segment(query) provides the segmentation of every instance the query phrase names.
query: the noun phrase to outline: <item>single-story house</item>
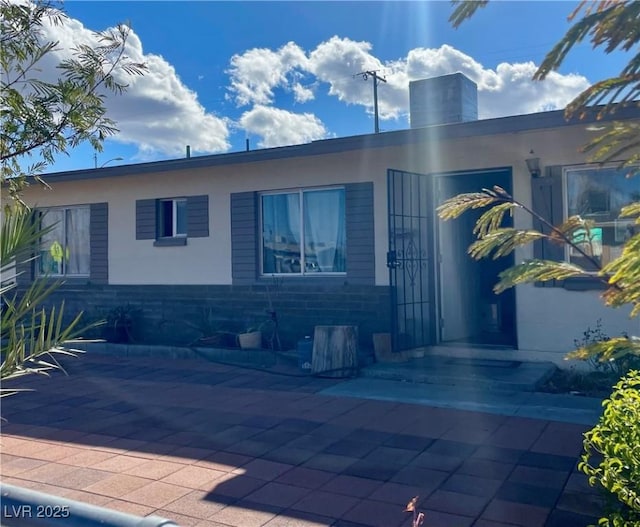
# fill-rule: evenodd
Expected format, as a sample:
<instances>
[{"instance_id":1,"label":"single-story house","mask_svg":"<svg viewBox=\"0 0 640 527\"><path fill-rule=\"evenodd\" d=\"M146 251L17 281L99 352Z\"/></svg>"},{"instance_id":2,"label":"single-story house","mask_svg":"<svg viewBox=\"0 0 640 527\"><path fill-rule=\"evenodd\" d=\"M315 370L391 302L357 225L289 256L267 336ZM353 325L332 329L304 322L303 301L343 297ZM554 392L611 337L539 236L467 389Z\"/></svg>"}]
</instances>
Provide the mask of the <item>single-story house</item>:
<instances>
[{"instance_id":1,"label":"single-story house","mask_svg":"<svg viewBox=\"0 0 640 527\"><path fill-rule=\"evenodd\" d=\"M449 344L522 350L532 357L560 359L586 331L600 320L603 330L612 336L626 332L638 334L638 322L628 318L628 310L604 308L596 281L576 280L522 286L497 296L491 291L499 273L517 261L535 256L580 262L580 255L550 246L527 247L499 260L473 261L466 253L477 214L444 223L436 217L437 204L456 194L499 185L555 224L569 215L580 214L596 221L590 251L604 263L615 257L633 229L632 223L616 221L619 208L640 196L640 178L630 179L614 164L602 167L590 164L579 148L591 138L594 119L566 121L561 110L477 121L467 79L458 74L447 77L448 89L437 83L418 85L411 91L411 129L315 141L307 144L48 174L44 176L52 190L33 184L23 194L27 203L47 211L45 223L58 222L39 258L18 279L21 284L44 272L67 280L54 299L65 299L67 308L98 316L129 303L140 310L137 338L149 342L184 343L193 337L194 325L215 320L223 326L265 321L270 290L281 325L281 337L289 347L320 325L357 325L361 347L370 348L374 333L391 333L395 350ZM46 249L57 241L68 258L57 263ZM532 217L520 210L512 220L516 226L531 227ZM640 119L638 108L627 108L615 114L617 119Z\"/></svg>"}]
</instances>

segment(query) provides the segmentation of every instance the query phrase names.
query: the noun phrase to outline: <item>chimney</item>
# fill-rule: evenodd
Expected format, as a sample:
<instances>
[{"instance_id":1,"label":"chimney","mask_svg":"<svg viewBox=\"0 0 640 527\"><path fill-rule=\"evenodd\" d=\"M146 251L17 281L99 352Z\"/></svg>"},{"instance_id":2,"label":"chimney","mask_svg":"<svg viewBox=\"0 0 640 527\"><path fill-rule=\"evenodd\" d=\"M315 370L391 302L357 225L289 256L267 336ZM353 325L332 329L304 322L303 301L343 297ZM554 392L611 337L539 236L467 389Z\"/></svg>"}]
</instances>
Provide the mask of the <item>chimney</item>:
<instances>
[{"instance_id":1,"label":"chimney","mask_svg":"<svg viewBox=\"0 0 640 527\"><path fill-rule=\"evenodd\" d=\"M191 156L191 149L190 145L186 145L186 157L188 160Z\"/></svg>"},{"instance_id":2,"label":"chimney","mask_svg":"<svg viewBox=\"0 0 640 527\"><path fill-rule=\"evenodd\" d=\"M478 120L477 85L462 73L457 73L438 77L409 82L410 100L410 128L418 128L433 125L456 123Z\"/></svg>"}]
</instances>

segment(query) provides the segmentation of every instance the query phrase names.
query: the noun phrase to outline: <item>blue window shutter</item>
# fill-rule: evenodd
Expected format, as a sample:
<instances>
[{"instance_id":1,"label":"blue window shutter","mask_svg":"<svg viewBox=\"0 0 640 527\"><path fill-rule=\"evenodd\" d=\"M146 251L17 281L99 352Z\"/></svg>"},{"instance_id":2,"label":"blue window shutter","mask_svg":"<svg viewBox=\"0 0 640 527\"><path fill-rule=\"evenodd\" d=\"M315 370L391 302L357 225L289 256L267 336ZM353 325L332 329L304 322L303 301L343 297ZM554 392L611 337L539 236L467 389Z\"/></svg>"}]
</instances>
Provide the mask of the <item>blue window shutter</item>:
<instances>
[{"instance_id":1,"label":"blue window shutter","mask_svg":"<svg viewBox=\"0 0 640 527\"><path fill-rule=\"evenodd\" d=\"M562 165L546 166L544 178L532 178L532 202L533 210L554 226L563 222L563 202ZM545 240L534 242L534 258L555 261L563 261L565 253L564 246ZM534 217L533 228L547 234L552 230L541 221ZM534 285L541 287L553 287L562 286L562 281L555 281L539 282Z\"/></svg>"},{"instance_id":2,"label":"blue window shutter","mask_svg":"<svg viewBox=\"0 0 640 527\"><path fill-rule=\"evenodd\" d=\"M249 284L254 283L259 273L258 214L258 196L256 192L232 193L230 203L231 213L232 283L237 284Z\"/></svg>"},{"instance_id":3,"label":"blue window shutter","mask_svg":"<svg viewBox=\"0 0 640 527\"><path fill-rule=\"evenodd\" d=\"M346 257L347 279L350 283L375 284L375 247L373 185L372 181L371 182L353 183L345 185L346 233Z\"/></svg>"},{"instance_id":4,"label":"blue window shutter","mask_svg":"<svg viewBox=\"0 0 640 527\"><path fill-rule=\"evenodd\" d=\"M157 204L155 199L144 199L142 200L136 200L136 240L156 239L157 231L156 215L157 213Z\"/></svg>"},{"instance_id":5,"label":"blue window shutter","mask_svg":"<svg viewBox=\"0 0 640 527\"><path fill-rule=\"evenodd\" d=\"M209 237L209 195L199 195L197 196L191 196L187 197L187 236L192 238L199 237Z\"/></svg>"},{"instance_id":6,"label":"blue window shutter","mask_svg":"<svg viewBox=\"0 0 640 527\"><path fill-rule=\"evenodd\" d=\"M95 283L107 284L109 275L108 260L108 203L95 203L90 205L90 280Z\"/></svg>"}]
</instances>

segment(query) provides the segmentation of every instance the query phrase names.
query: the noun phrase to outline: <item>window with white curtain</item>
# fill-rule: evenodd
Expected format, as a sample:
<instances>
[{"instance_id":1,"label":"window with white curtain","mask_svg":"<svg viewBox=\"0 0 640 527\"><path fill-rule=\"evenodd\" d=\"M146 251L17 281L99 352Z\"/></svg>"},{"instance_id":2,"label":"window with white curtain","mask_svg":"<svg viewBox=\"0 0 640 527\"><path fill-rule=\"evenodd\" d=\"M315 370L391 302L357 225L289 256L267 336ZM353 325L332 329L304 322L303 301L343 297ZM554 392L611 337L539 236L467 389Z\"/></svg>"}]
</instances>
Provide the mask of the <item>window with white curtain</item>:
<instances>
[{"instance_id":1,"label":"window with white curtain","mask_svg":"<svg viewBox=\"0 0 640 527\"><path fill-rule=\"evenodd\" d=\"M90 209L87 205L77 207L65 207L45 209L41 210L41 224L43 228L50 227L52 228L41 237L40 256L38 260L38 271L39 275L60 276L90 276Z\"/></svg>"},{"instance_id":2,"label":"window with white curtain","mask_svg":"<svg viewBox=\"0 0 640 527\"><path fill-rule=\"evenodd\" d=\"M346 273L346 265L345 188L325 188L319 189L299 190L275 193L266 193L261 196L262 254L262 274L273 274L296 275L326 273Z\"/></svg>"},{"instance_id":3,"label":"window with white curtain","mask_svg":"<svg viewBox=\"0 0 640 527\"><path fill-rule=\"evenodd\" d=\"M585 255L596 261L601 265L605 265L620 255L625 242L638 231L633 218L619 219L621 208L636 201L640 201L640 176L629 177L630 168L606 167L599 168L585 167L583 168L569 168L564 171L566 195L565 207L566 217L578 216L591 222L591 228L576 232L572 241L578 245L583 252L571 247L567 251L568 261L590 268L592 264Z\"/></svg>"}]
</instances>

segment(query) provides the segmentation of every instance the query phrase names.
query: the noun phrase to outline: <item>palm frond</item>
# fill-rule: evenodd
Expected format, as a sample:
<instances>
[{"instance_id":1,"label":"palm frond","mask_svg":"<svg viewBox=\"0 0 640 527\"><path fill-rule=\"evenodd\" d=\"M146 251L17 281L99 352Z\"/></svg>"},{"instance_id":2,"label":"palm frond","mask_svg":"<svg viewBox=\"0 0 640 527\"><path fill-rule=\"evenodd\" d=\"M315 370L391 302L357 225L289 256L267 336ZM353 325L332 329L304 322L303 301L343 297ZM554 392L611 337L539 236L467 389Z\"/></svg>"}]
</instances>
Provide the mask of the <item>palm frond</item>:
<instances>
[{"instance_id":1,"label":"palm frond","mask_svg":"<svg viewBox=\"0 0 640 527\"><path fill-rule=\"evenodd\" d=\"M457 29L464 21L472 17L478 9L485 7L488 3L488 0L465 1L466 0L453 0L452 2L456 7L449 19L453 27Z\"/></svg>"},{"instance_id":2,"label":"palm frond","mask_svg":"<svg viewBox=\"0 0 640 527\"><path fill-rule=\"evenodd\" d=\"M639 161L637 151L640 147L640 123L614 121L614 122L593 127L593 130L598 132L597 136L581 147L582 152L589 153L592 161L600 163L604 163L617 161L621 167L634 167ZM637 169L630 172L632 173L637 172Z\"/></svg>"},{"instance_id":3,"label":"palm frond","mask_svg":"<svg viewBox=\"0 0 640 527\"><path fill-rule=\"evenodd\" d=\"M606 304L612 307L618 307L627 304L632 304L632 309L631 316L634 317L640 314L640 234L636 234L627 241L624 246L621 255L612 261L603 268L602 274L609 277L608 282L611 287L604 292L603 297Z\"/></svg>"},{"instance_id":4,"label":"palm frond","mask_svg":"<svg viewBox=\"0 0 640 527\"><path fill-rule=\"evenodd\" d=\"M482 215L477 221L472 232L479 238L483 238L493 231L499 229L503 222L504 216L508 213L513 217L513 210L519 206L513 202L503 202L495 205L485 212Z\"/></svg>"},{"instance_id":5,"label":"palm frond","mask_svg":"<svg viewBox=\"0 0 640 527\"><path fill-rule=\"evenodd\" d=\"M512 267L504 271L499 274L499 281L494 287L494 292L499 293L520 284L551 281L552 280L561 280L572 277L585 276L594 276L594 274L586 271L580 267L571 263L536 259L532 259Z\"/></svg>"},{"instance_id":6,"label":"palm frond","mask_svg":"<svg viewBox=\"0 0 640 527\"><path fill-rule=\"evenodd\" d=\"M16 311L10 311L9 314L3 313L3 327L1 352L2 356L2 363L0 367L0 380L5 381L33 374L48 375L50 371L55 370L65 371L56 356L77 356L81 350L71 348L67 345L92 326L80 327L82 313L78 314L70 323L64 324L64 303L58 308L54 307L47 309L32 310L29 317L15 319ZM0 389L0 394L6 397L6 391L15 392L14 387ZM5 327L5 322L11 325Z\"/></svg>"},{"instance_id":7,"label":"palm frond","mask_svg":"<svg viewBox=\"0 0 640 527\"><path fill-rule=\"evenodd\" d=\"M635 223L640 225L640 202L636 202L623 207L622 207L621 211L619 215L620 218L631 218L635 217Z\"/></svg>"},{"instance_id":8,"label":"palm frond","mask_svg":"<svg viewBox=\"0 0 640 527\"><path fill-rule=\"evenodd\" d=\"M640 338L636 337L618 337L607 340L594 343L578 348L567 355L567 359L576 359L585 360L594 357L598 357L599 362L606 362L619 359L628 355L640 355Z\"/></svg>"},{"instance_id":9,"label":"palm frond","mask_svg":"<svg viewBox=\"0 0 640 527\"><path fill-rule=\"evenodd\" d=\"M456 219L466 212L470 210L482 208L498 203L502 200L495 195L493 195L486 191L478 192L460 194L446 200L440 205L436 209L439 217L444 220Z\"/></svg>"},{"instance_id":10,"label":"palm frond","mask_svg":"<svg viewBox=\"0 0 640 527\"><path fill-rule=\"evenodd\" d=\"M0 268L6 272L6 268L18 262L23 264L32 258L33 248L38 245L41 238L57 226L52 225L42 229L40 219L41 213L34 209L30 209L18 203L13 203L4 209L2 224L0 228Z\"/></svg>"},{"instance_id":11,"label":"palm frond","mask_svg":"<svg viewBox=\"0 0 640 527\"><path fill-rule=\"evenodd\" d=\"M534 230L526 230L511 228L497 228L488 232L469 246L468 252L474 259L478 260L490 256L493 252L493 260L506 255L514 251L516 248L547 237L546 235ZM499 207L497 205L494 209Z\"/></svg>"}]
</instances>

